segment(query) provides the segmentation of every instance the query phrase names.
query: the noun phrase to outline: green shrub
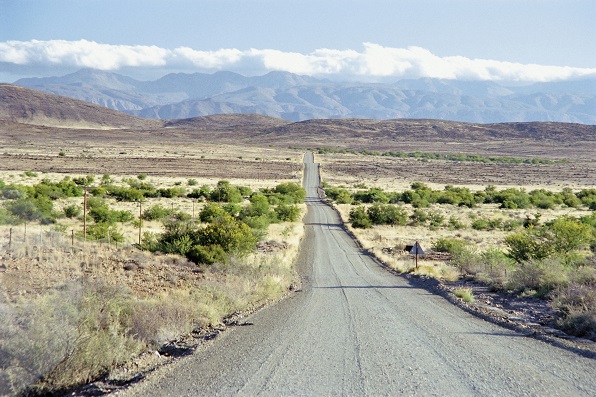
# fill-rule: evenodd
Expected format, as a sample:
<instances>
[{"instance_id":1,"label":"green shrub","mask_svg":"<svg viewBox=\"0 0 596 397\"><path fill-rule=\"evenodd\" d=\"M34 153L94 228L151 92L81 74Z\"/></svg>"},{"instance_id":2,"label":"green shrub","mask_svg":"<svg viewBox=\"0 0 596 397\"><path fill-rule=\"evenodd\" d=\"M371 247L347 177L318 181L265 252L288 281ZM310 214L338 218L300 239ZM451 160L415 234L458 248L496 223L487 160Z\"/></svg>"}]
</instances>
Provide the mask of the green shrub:
<instances>
[{"instance_id":1,"label":"green shrub","mask_svg":"<svg viewBox=\"0 0 596 397\"><path fill-rule=\"evenodd\" d=\"M141 190L137 188L132 187L128 188L114 185L109 185L105 187L108 195L114 197L118 200L125 201L138 201L142 200L146 197L154 196L154 190Z\"/></svg>"},{"instance_id":2,"label":"green shrub","mask_svg":"<svg viewBox=\"0 0 596 397\"><path fill-rule=\"evenodd\" d=\"M452 248L455 252L452 252L451 260L451 264L456 267L464 274L469 274L474 275L478 273L482 270L482 257L478 253L474 247L468 244L462 247Z\"/></svg>"},{"instance_id":3,"label":"green shrub","mask_svg":"<svg viewBox=\"0 0 596 397\"><path fill-rule=\"evenodd\" d=\"M562 255L569 265L572 263L577 255L578 250L588 246L593 239L592 229L590 225L584 223L580 220L566 216L555 219L546 225L538 227L534 227L506 236L505 243L509 250L507 255L518 262L522 262L530 260L541 260L555 254Z\"/></svg>"},{"instance_id":4,"label":"green shrub","mask_svg":"<svg viewBox=\"0 0 596 397\"><path fill-rule=\"evenodd\" d=\"M223 217L227 215L227 213L224 208L220 205L215 203L209 203L203 207L199 214L199 217L202 222L212 222L219 218Z\"/></svg>"},{"instance_id":5,"label":"green shrub","mask_svg":"<svg viewBox=\"0 0 596 397\"><path fill-rule=\"evenodd\" d=\"M438 228L444 225L445 218L443 215L436 211L429 211L428 216L429 224L430 228Z\"/></svg>"},{"instance_id":6,"label":"green shrub","mask_svg":"<svg viewBox=\"0 0 596 397\"><path fill-rule=\"evenodd\" d=\"M521 220L506 220L502 222L502 226L501 226L504 231L512 231L517 229L521 227L523 223Z\"/></svg>"},{"instance_id":7,"label":"green shrub","mask_svg":"<svg viewBox=\"0 0 596 397\"><path fill-rule=\"evenodd\" d=\"M172 198L185 197L186 195L186 189L183 187L171 187L169 188L163 188L157 189L157 193L160 197L167 198Z\"/></svg>"},{"instance_id":8,"label":"green shrub","mask_svg":"<svg viewBox=\"0 0 596 397\"><path fill-rule=\"evenodd\" d=\"M417 226L421 226L425 224L429 218L429 217L426 211L422 210L423 209L416 208L410 216L413 225Z\"/></svg>"},{"instance_id":9,"label":"green shrub","mask_svg":"<svg viewBox=\"0 0 596 397\"><path fill-rule=\"evenodd\" d=\"M242 222L236 220L229 216L225 216L217 220L213 223L197 231L196 235L198 243L203 246L220 245L225 252L241 256L250 252L256 248L257 240L253 234L249 226Z\"/></svg>"},{"instance_id":10,"label":"green shrub","mask_svg":"<svg viewBox=\"0 0 596 397\"><path fill-rule=\"evenodd\" d=\"M208 245L210 246L194 245L187 254L187 258L193 262L199 264L204 264L211 265L217 263L227 263L227 255L223 248L219 245Z\"/></svg>"},{"instance_id":11,"label":"green shrub","mask_svg":"<svg viewBox=\"0 0 596 397\"><path fill-rule=\"evenodd\" d=\"M274 209L277 219L282 222L293 222L297 221L300 214L300 209L297 205L292 205L280 204Z\"/></svg>"},{"instance_id":12,"label":"green shrub","mask_svg":"<svg viewBox=\"0 0 596 397\"><path fill-rule=\"evenodd\" d=\"M349 217L350 222L354 228L372 228L372 223L365 210L364 206L358 206L350 210Z\"/></svg>"},{"instance_id":13,"label":"green shrub","mask_svg":"<svg viewBox=\"0 0 596 397\"><path fill-rule=\"evenodd\" d=\"M461 299L465 302L470 303L474 301L474 297L471 289L465 288L455 289L454 293L457 297Z\"/></svg>"},{"instance_id":14,"label":"green shrub","mask_svg":"<svg viewBox=\"0 0 596 397\"><path fill-rule=\"evenodd\" d=\"M567 216L558 218L547 224L547 232L546 236L548 239L553 251L567 255L574 251L582 248L588 246L593 237L592 234L592 229L590 225L582 222L583 221Z\"/></svg>"},{"instance_id":15,"label":"green shrub","mask_svg":"<svg viewBox=\"0 0 596 397\"><path fill-rule=\"evenodd\" d=\"M110 175L108 174L103 174L101 178L100 183L102 185L107 185L112 183L112 180Z\"/></svg>"},{"instance_id":16,"label":"green shrub","mask_svg":"<svg viewBox=\"0 0 596 397\"><path fill-rule=\"evenodd\" d=\"M505 237L504 243L508 249L507 254L508 257L519 263L525 262L531 260L541 260L546 258L552 254L552 248L542 237L543 233L542 230L536 229L530 229L512 234Z\"/></svg>"},{"instance_id":17,"label":"green shrub","mask_svg":"<svg viewBox=\"0 0 596 397\"><path fill-rule=\"evenodd\" d=\"M43 196L34 199L28 198L21 198L4 203L4 207L7 211L9 215L19 222L25 222L38 221L43 224L53 223L58 215L53 210L53 202L48 198Z\"/></svg>"},{"instance_id":18,"label":"green shrub","mask_svg":"<svg viewBox=\"0 0 596 397\"><path fill-rule=\"evenodd\" d=\"M210 200L219 202L238 203L242 202L243 198L238 188L230 184L230 182L225 180L220 180L217 184L216 188L210 194Z\"/></svg>"},{"instance_id":19,"label":"green shrub","mask_svg":"<svg viewBox=\"0 0 596 397\"><path fill-rule=\"evenodd\" d=\"M352 204L353 200L352 195L346 190L344 189L340 191L336 197L335 201L339 204Z\"/></svg>"},{"instance_id":20,"label":"green shrub","mask_svg":"<svg viewBox=\"0 0 596 397\"><path fill-rule=\"evenodd\" d=\"M448 238L440 238L435 241L432 245L432 249L437 252L447 252L453 254L457 253L462 252L469 243L464 240L460 239L452 238Z\"/></svg>"},{"instance_id":21,"label":"green shrub","mask_svg":"<svg viewBox=\"0 0 596 397\"><path fill-rule=\"evenodd\" d=\"M448 222L448 228L452 230L458 230L463 229L465 228L465 224L457 219L456 217L452 215L449 219Z\"/></svg>"},{"instance_id":22,"label":"green shrub","mask_svg":"<svg viewBox=\"0 0 596 397\"><path fill-rule=\"evenodd\" d=\"M100 240L107 239L109 235L111 241L124 242L124 236L120 230L115 226L111 223L106 222L94 223L96 224L87 225L86 230L87 234L86 238L90 240Z\"/></svg>"},{"instance_id":23,"label":"green shrub","mask_svg":"<svg viewBox=\"0 0 596 397\"><path fill-rule=\"evenodd\" d=\"M389 204L380 204L376 203L378 204L374 204L365 211L368 217L373 224L386 225L406 225L408 218L406 211L402 208L395 205Z\"/></svg>"},{"instance_id":24,"label":"green shrub","mask_svg":"<svg viewBox=\"0 0 596 397\"><path fill-rule=\"evenodd\" d=\"M381 189L377 188L370 188L366 191L360 191L356 192L353 196L354 200L364 203L380 203L385 204L389 203L390 199L388 195Z\"/></svg>"},{"instance_id":25,"label":"green shrub","mask_svg":"<svg viewBox=\"0 0 596 397\"><path fill-rule=\"evenodd\" d=\"M261 214L263 215L248 216L244 216L240 219L252 229L261 231L265 231L268 227L274 220L270 214Z\"/></svg>"},{"instance_id":26,"label":"green shrub","mask_svg":"<svg viewBox=\"0 0 596 397\"><path fill-rule=\"evenodd\" d=\"M208 185L203 185L198 189L194 189L192 192L187 195L187 197L197 199L202 198L206 199L206 200L211 198L211 187Z\"/></svg>"},{"instance_id":27,"label":"green shrub","mask_svg":"<svg viewBox=\"0 0 596 397\"><path fill-rule=\"evenodd\" d=\"M541 260L532 260L519 264L511 274L507 284L507 288L516 291L532 291L538 296L543 296L556 288L566 285L569 281L569 272L558 258L550 258Z\"/></svg>"},{"instance_id":28,"label":"green shrub","mask_svg":"<svg viewBox=\"0 0 596 397\"><path fill-rule=\"evenodd\" d=\"M150 221L155 220L161 220L172 214L172 210L166 208L159 204L157 204L143 210L142 216L144 220Z\"/></svg>"},{"instance_id":29,"label":"green shrub","mask_svg":"<svg viewBox=\"0 0 596 397\"><path fill-rule=\"evenodd\" d=\"M289 199L284 201L287 204L300 204L304 202L306 197L306 192L303 187L296 183L290 182L288 183L283 183L278 185L274 188L274 192L288 197Z\"/></svg>"},{"instance_id":30,"label":"green shrub","mask_svg":"<svg viewBox=\"0 0 596 397\"><path fill-rule=\"evenodd\" d=\"M81 215L82 210L81 206L80 206L73 204L67 206L63 208L64 215L68 218L75 218Z\"/></svg>"}]
</instances>

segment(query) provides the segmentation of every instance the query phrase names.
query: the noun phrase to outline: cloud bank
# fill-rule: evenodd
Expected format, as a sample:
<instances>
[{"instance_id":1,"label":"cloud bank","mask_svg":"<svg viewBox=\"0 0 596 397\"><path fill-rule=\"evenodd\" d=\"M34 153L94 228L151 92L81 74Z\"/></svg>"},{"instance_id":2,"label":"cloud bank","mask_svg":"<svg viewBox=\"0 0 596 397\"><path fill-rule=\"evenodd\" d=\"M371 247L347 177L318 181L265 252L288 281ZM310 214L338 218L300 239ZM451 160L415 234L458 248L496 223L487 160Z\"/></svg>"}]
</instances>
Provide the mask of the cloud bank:
<instances>
[{"instance_id":1,"label":"cloud bank","mask_svg":"<svg viewBox=\"0 0 596 397\"><path fill-rule=\"evenodd\" d=\"M74 41L54 40L46 41L33 40L0 42L0 70L5 64L14 69L19 67L48 68L66 67L91 68L109 71L134 68L156 68L166 70L214 72L222 69L241 73L249 71L253 74L274 71L285 71L298 74L321 77L370 79L387 78L416 78L425 77L447 79L540 82L596 77L596 68L583 68L525 64L484 59L472 59L461 56L440 57L426 49L418 47L396 48L386 47L372 43L364 43L361 51L349 50L319 49L307 54L269 49L222 49L214 51L203 51L185 47L170 49L153 46L110 45L84 40Z\"/></svg>"}]
</instances>

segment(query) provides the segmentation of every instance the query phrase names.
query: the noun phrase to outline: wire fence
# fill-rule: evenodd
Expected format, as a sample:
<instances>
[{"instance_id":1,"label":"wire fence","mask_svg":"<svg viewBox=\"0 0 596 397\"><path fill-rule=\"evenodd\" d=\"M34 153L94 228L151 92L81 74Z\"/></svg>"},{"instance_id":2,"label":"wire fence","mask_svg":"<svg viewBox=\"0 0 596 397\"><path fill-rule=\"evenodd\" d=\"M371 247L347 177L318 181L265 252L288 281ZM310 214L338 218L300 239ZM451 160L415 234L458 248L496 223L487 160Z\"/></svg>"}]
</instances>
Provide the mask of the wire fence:
<instances>
[{"instance_id":1,"label":"wire fence","mask_svg":"<svg viewBox=\"0 0 596 397\"><path fill-rule=\"evenodd\" d=\"M135 244L119 242L111 238L108 232L108 237L97 240L84 239L81 235L72 230L65 232L53 229L51 226L37 225L28 225L13 226L0 229L0 246L3 251L17 251L44 248L61 248L65 250L81 250L101 248L112 249L133 249Z\"/></svg>"}]
</instances>

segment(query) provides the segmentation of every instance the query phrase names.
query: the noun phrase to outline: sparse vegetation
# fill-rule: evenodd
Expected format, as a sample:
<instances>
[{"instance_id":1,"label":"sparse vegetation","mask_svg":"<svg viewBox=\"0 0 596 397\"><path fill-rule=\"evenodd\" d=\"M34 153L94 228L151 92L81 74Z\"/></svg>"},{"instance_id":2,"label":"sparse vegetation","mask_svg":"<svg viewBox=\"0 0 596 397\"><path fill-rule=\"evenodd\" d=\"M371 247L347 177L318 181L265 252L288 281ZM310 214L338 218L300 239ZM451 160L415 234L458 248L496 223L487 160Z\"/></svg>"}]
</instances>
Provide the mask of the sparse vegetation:
<instances>
[{"instance_id":1,"label":"sparse vegetation","mask_svg":"<svg viewBox=\"0 0 596 397\"><path fill-rule=\"evenodd\" d=\"M562 160L556 161L538 158L522 158L507 156L486 156L475 154L447 154L420 152L375 151L366 149L361 150L322 148L318 148L314 151L319 154L328 154L332 153L351 154L367 156L379 156L401 158L407 158L431 160L438 160L462 162L498 163L533 164L551 164L559 162L565 162Z\"/></svg>"},{"instance_id":2,"label":"sparse vegetation","mask_svg":"<svg viewBox=\"0 0 596 397\"><path fill-rule=\"evenodd\" d=\"M80 281L73 283L65 280L24 299L14 295L14 301L1 307L7 311L7 320L0 328L0 352L9 362L2 361L3 372L0 381L3 390L21 391L27 386L31 392L60 393L70 387L93 379L148 348L154 349L171 340L198 327L219 324L225 316L255 304L280 297L296 279L292 267L302 229L291 224L299 219L305 194L300 185L288 183L254 192L248 188L221 181L212 188L202 188L211 202L197 205L198 220L193 220L189 213L159 204L164 199L187 202L186 211L191 211L182 186L158 187L138 178L123 178L119 185L106 173L98 187L88 189L86 242L80 253L95 252L81 260L67 259L57 254L36 253L46 268L60 268L60 274L80 274ZM1 222L16 225L24 222L53 223L55 228L66 231L63 223L81 222L83 186L94 182L87 176L52 182L45 180L34 186L0 183L3 201L0 211ZM155 204L144 203L143 220L152 224L163 222L163 233L146 232L141 247L153 250L156 254L113 251L114 243L122 246L131 241L131 229L139 227L138 216L133 214L138 199L155 200ZM123 272L133 275L139 271L149 278L156 277L145 287L152 291L160 275L151 276L143 270L151 263L160 263L169 258L183 265L160 264L160 272L168 272L169 287L162 294L139 295L137 277L121 277L109 271L116 262ZM11 260L31 262L31 245L17 242L13 241L8 254ZM256 252L257 241L266 237L283 240L283 250L261 253ZM74 247L63 235L58 246L53 238L45 237L55 250L76 253L83 237L78 231ZM213 281L205 285L191 281L209 273ZM93 240L110 243L101 248ZM247 225L250 220L254 221L254 229ZM84 275L94 275L91 282ZM136 259L118 259L122 256Z\"/></svg>"},{"instance_id":3,"label":"sparse vegetation","mask_svg":"<svg viewBox=\"0 0 596 397\"><path fill-rule=\"evenodd\" d=\"M492 289L512 292L522 296L542 298L549 301L559 314L557 324L568 332L580 336L594 337L594 306L588 308L581 302L591 302L596 286L593 276L596 268L594 264L594 250L596 246L596 215L585 203L591 203L589 188L574 192L569 188L556 192L538 189L527 192L522 188L498 190L494 185L477 191L447 185L444 190L434 190L422 183L412 183L408 189L401 192L387 191L357 183L352 188L325 185L327 197L334 201L363 244L393 267L403 272L413 272L445 280L454 280L452 268L456 273L455 278L470 278L489 285ZM395 247L412 242L416 235L421 236L432 253L444 253L445 259L429 264L425 259L416 270L408 255L386 255L387 248L378 248L380 244L396 241ZM384 229L384 209L399 208L401 221L395 224L396 230ZM569 216L568 207L586 216ZM466 295L463 288L460 297L465 300L474 298ZM430 240L423 230L432 232Z\"/></svg>"},{"instance_id":4,"label":"sparse vegetation","mask_svg":"<svg viewBox=\"0 0 596 397\"><path fill-rule=\"evenodd\" d=\"M297 158L296 152L284 148L291 134L272 135L274 149L239 147L221 149L218 132L196 145L196 134L171 134L172 141L164 142L163 135L130 131L130 140L143 141L142 147L121 146L122 130L102 130L102 146L92 133L82 137L78 130L52 129L57 138L49 142L44 134L22 127L20 140L4 140L3 180L0 184L0 219L3 247L8 247L9 228L13 228L11 247L2 257L6 268L1 272L3 291L0 357L10 357L10 379L0 374L1 388L21 391L33 382L55 392L73 380L94 377L145 348L154 348L200 326L219 323L227 315L283 294L295 279L290 266L303 228L289 223L277 223L296 213L294 198L279 195L271 180L296 181L301 172L300 166L282 159ZM338 155L322 168L338 187L327 187L327 197L335 202L347 222L350 210L362 205L362 219L384 219L383 208L396 209L407 216L406 223L371 224L370 228L354 230L365 246L398 270L455 282L463 277L489 283L494 288L549 300L557 309L559 327L586 338L594 335L594 223L589 211L596 210L596 190L593 186L592 146L530 142L533 152L545 153L546 159L528 165L526 142L510 149L514 162L467 158L451 159L415 154L417 149L432 154L447 150L444 142L411 141L411 132L399 143L407 157ZM212 265L196 265L185 256L137 250L131 246L140 230L157 241L168 222L186 225L195 233L210 226L219 216L255 226L249 232L263 243L274 240L289 248L271 252L253 251L239 258L210 245L197 251L197 257L206 257ZM516 263L503 240L510 234L551 227L551 222L565 215L591 226L592 237L574 250ZM108 207L95 215L112 220L110 232L120 232L123 238L116 249L104 239L82 243L82 221L83 185L88 185L88 199L102 198ZM422 258L418 270L413 270L413 259L402 250L416 238L430 254L435 244L445 247L443 256ZM30 140L48 152L39 157L22 155L22 140ZM378 132L370 131L358 138L348 137L344 146L365 147ZM462 266L453 267L458 245L440 239L460 240L471 257L460 257ZM88 214L88 234L106 226ZM467 142L451 142L449 150L455 153L470 150ZM218 215L202 220L198 214L214 203ZM561 124L553 135L567 139L575 134ZM501 220L498 226L471 227L476 220ZM134 215L132 220L121 222L111 217L120 210ZM52 372L65 357L74 357L72 363ZM85 180L89 173L104 176L90 184ZM416 122L417 131L431 128L428 122ZM548 191L533 187L519 188L530 180ZM55 170L84 176L65 178ZM175 245L185 251L188 241L181 239ZM226 188L232 191L232 201L224 201ZM248 182L265 169L271 173ZM35 169L37 176L22 175L28 169ZM14 212L9 209L17 200L23 200ZM260 161L239 161L239 156L250 160L259 156ZM61 147L68 141L68 157ZM303 143L318 147L323 141ZM137 219L142 202L143 220ZM98 357L93 363L85 361L89 356ZM582 138L592 133L583 127ZM451 186L466 181L470 186ZM370 151L391 152L390 148ZM557 153L547 152L557 145Z\"/></svg>"},{"instance_id":5,"label":"sparse vegetation","mask_svg":"<svg viewBox=\"0 0 596 397\"><path fill-rule=\"evenodd\" d=\"M433 190L424 183L416 182L411 184L411 188L400 192L388 192L376 187L365 188L355 185L351 192L345 187L324 186L327 197L338 204L363 203L367 204L376 203L398 203L409 204L416 208L426 208L433 204L452 205L463 207L474 208L482 204L499 204L501 209L526 209L530 208L545 209L553 209L558 206L576 208L582 205L589 207L593 201L589 192L585 190L575 193L569 189L565 189L557 193L539 189L534 190L528 193L523 188L517 189L509 188L498 191L495 186L489 185L483 190L473 192L467 188L448 185L442 190ZM497 228L501 226L496 219L478 221L477 227L482 228L488 227Z\"/></svg>"}]
</instances>

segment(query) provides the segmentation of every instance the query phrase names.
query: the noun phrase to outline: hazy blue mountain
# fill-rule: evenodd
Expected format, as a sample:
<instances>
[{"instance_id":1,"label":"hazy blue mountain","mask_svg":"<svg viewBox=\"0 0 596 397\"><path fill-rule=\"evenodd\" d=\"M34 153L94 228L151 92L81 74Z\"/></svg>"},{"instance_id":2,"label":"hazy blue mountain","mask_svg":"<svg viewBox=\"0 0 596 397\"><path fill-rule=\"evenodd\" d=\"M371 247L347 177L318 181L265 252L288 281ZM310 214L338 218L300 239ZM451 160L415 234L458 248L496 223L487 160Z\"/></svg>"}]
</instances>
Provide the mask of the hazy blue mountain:
<instances>
[{"instance_id":1,"label":"hazy blue mountain","mask_svg":"<svg viewBox=\"0 0 596 397\"><path fill-rule=\"evenodd\" d=\"M391 84L379 83L334 82L283 72L272 72L262 76L247 77L233 72L201 73L173 73L153 81L141 81L114 73L86 69L75 73L59 77L20 79L16 84L43 91L79 99L147 118L176 119L226 113L252 113L283 118L290 121L324 118L364 118L379 119L412 118L439 119L481 123L535 121L554 121L596 124L596 80L589 80L533 84L520 86L499 84L494 82L429 79L403 80Z\"/></svg>"}]
</instances>

